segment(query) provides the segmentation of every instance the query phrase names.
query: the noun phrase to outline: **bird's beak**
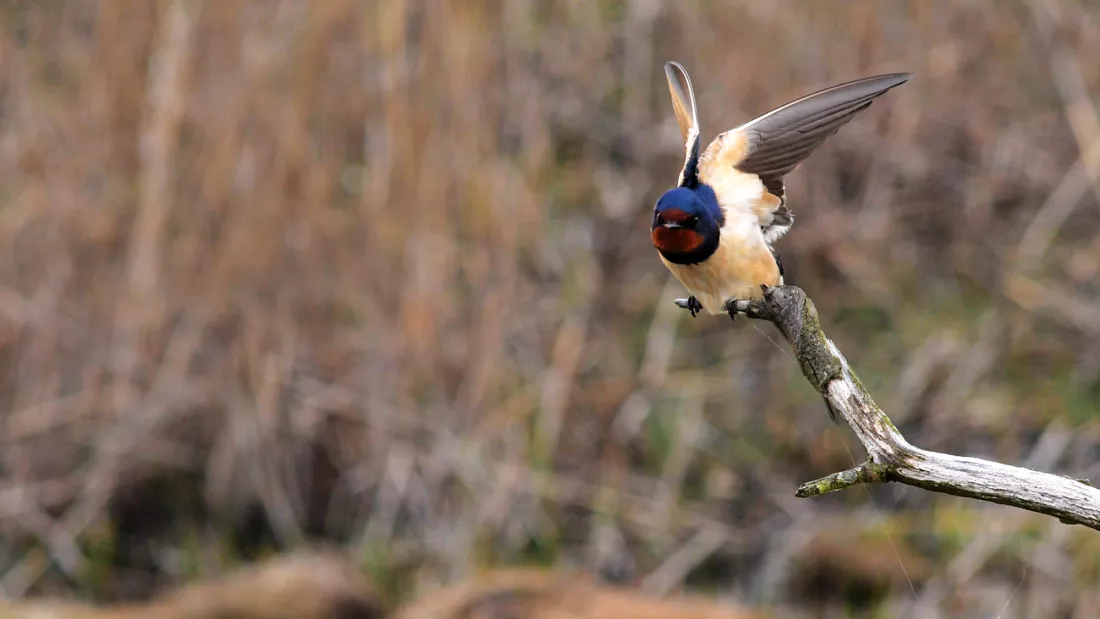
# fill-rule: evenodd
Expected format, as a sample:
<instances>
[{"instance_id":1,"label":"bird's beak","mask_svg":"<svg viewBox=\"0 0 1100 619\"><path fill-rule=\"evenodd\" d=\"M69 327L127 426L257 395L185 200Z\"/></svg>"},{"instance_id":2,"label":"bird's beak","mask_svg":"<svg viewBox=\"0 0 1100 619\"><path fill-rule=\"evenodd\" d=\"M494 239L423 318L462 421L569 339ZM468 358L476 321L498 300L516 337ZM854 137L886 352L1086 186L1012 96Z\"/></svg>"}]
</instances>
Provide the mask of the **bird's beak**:
<instances>
[{"instance_id":1,"label":"bird's beak","mask_svg":"<svg viewBox=\"0 0 1100 619\"><path fill-rule=\"evenodd\" d=\"M684 227L682 224L672 221L662 223L662 227L666 228L671 230L680 229Z\"/></svg>"}]
</instances>

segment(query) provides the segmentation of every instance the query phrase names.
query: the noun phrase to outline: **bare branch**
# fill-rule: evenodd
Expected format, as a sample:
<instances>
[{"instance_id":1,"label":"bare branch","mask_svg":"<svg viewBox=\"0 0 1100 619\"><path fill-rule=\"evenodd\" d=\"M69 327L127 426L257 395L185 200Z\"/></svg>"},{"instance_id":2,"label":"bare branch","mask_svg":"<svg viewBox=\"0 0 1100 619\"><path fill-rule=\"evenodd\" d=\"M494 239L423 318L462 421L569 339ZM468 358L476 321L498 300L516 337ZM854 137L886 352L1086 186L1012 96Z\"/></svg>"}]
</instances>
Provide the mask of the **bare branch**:
<instances>
[{"instance_id":1,"label":"bare branch","mask_svg":"<svg viewBox=\"0 0 1100 619\"><path fill-rule=\"evenodd\" d=\"M934 491L1008 505L1053 516L1068 524L1081 524L1100 531L1100 491L1086 481L975 458L963 457L924 450L909 444L863 386L840 351L824 334L814 304L801 289L790 285L765 289L764 299L739 304L737 310L753 318L766 320L776 325L792 346L806 378L823 397L831 416L847 423L868 452L868 461L860 466L802 485L797 492L798 497L811 497L863 483L897 482Z\"/></svg>"}]
</instances>

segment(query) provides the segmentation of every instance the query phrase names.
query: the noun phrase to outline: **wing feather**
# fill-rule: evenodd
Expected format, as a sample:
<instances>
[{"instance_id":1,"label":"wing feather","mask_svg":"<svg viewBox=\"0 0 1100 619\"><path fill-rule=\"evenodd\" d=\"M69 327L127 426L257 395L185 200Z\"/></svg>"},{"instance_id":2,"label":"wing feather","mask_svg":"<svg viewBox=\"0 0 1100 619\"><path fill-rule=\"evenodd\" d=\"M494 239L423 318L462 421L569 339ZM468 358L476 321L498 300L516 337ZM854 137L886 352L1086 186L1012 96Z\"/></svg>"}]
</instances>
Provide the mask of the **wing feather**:
<instances>
[{"instance_id":1,"label":"wing feather","mask_svg":"<svg viewBox=\"0 0 1100 619\"><path fill-rule=\"evenodd\" d=\"M907 73L896 73L860 79L821 90L786 104L716 137L701 156L701 176L714 179L720 175L739 172L758 176L769 193L779 198L778 205L769 213L759 213L766 240L771 242L784 234L793 221L793 214L786 208L783 178L792 171L816 149L856 115L871 105L873 99L906 82L911 75Z\"/></svg>"},{"instance_id":2,"label":"wing feather","mask_svg":"<svg viewBox=\"0 0 1100 619\"><path fill-rule=\"evenodd\" d=\"M700 147L700 133L696 102L690 77L682 65L671 61L665 64L665 70L676 119L685 142L685 163L678 179L678 186L693 186L697 181L697 171Z\"/></svg>"},{"instance_id":3,"label":"wing feather","mask_svg":"<svg viewBox=\"0 0 1100 619\"><path fill-rule=\"evenodd\" d=\"M735 165L739 170L772 178L780 178L791 171L828 138L857 114L869 107L873 99L908 80L910 74L898 73L859 79L819 91L782 106L735 129L745 133L748 138L749 148L743 159Z\"/></svg>"}]
</instances>

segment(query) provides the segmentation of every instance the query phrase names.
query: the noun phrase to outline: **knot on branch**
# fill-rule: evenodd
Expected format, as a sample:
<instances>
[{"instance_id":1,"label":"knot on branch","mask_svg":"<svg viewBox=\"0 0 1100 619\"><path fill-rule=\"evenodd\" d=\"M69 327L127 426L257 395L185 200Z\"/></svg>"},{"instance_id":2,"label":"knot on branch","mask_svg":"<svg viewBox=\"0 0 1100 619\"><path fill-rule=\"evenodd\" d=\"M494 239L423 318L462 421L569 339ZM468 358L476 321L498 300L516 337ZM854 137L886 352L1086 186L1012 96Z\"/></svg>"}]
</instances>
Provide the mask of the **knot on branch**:
<instances>
[{"instance_id":1,"label":"knot on branch","mask_svg":"<svg viewBox=\"0 0 1100 619\"><path fill-rule=\"evenodd\" d=\"M751 318L769 321L775 325L792 346L805 375L815 389L824 395L830 381L842 376L845 364L839 354L824 335L816 307L803 290L794 286L782 286L770 287L762 286L763 297L740 302L736 309ZM831 404L828 408L831 417L835 420L835 409Z\"/></svg>"},{"instance_id":2,"label":"knot on branch","mask_svg":"<svg viewBox=\"0 0 1100 619\"><path fill-rule=\"evenodd\" d=\"M807 294L799 288L794 286L777 286L773 287L761 286L763 296L746 301L731 302L737 304L735 310L751 318L769 321L776 325L790 342L797 346L803 320L803 310L808 300ZM816 319L816 308L813 313Z\"/></svg>"}]
</instances>

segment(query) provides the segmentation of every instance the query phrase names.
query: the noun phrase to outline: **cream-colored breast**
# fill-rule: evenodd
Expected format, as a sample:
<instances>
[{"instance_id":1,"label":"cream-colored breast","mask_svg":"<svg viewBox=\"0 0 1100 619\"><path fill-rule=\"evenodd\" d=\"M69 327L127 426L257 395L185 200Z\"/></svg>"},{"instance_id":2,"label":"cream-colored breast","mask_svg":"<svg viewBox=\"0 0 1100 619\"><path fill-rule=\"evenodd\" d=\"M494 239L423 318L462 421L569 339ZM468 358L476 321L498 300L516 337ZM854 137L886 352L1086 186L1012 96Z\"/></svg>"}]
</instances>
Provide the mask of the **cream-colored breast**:
<instances>
[{"instance_id":1,"label":"cream-colored breast","mask_svg":"<svg viewBox=\"0 0 1100 619\"><path fill-rule=\"evenodd\" d=\"M662 256L662 260L669 269L710 314L725 313L725 302L729 299L741 299L758 298L762 296L760 285L774 286L783 283L776 262L764 240L756 219L751 215L727 216L726 225L721 229L719 247L708 259L700 263L689 265L678 265L670 262Z\"/></svg>"}]
</instances>

